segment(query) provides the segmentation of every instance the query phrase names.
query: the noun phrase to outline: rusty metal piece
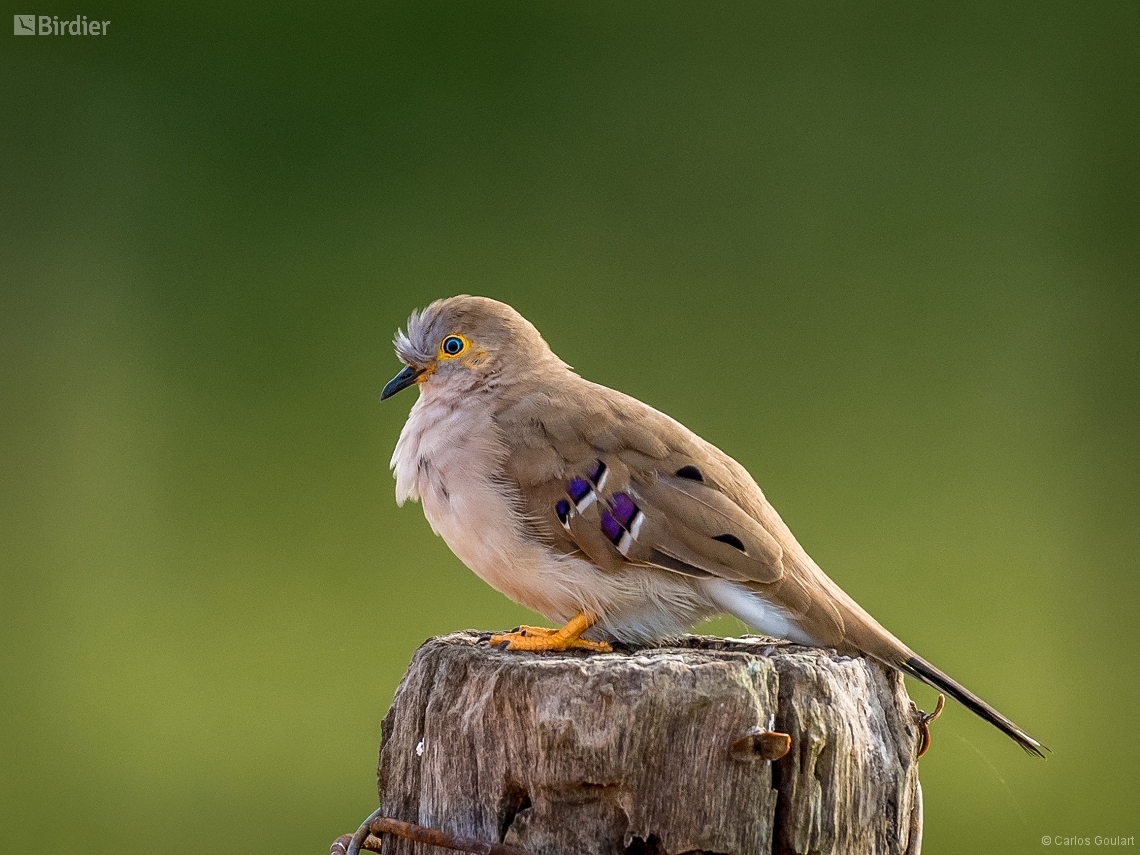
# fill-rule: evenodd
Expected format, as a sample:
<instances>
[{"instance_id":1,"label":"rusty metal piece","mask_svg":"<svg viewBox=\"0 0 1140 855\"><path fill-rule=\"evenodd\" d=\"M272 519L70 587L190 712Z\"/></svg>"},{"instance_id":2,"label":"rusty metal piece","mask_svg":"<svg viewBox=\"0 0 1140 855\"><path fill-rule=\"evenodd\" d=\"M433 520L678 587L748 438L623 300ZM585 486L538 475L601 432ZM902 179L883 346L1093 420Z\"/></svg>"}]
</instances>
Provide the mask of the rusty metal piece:
<instances>
[{"instance_id":1,"label":"rusty metal piece","mask_svg":"<svg viewBox=\"0 0 1140 855\"><path fill-rule=\"evenodd\" d=\"M528 851L501 843L480 841L392 818L380 816L382 807L371 814L353 835L343 835L335 840L330 849L330 855L358 855L361 850L380 852L382 847L381 834L392 834L417 842L478 855L532 855Z\"/></svg>"},{"instance_id":2,"label":"rusty metal piece","mask_svg":"<svg viewBox=\"0 0 1140 855\"><path fill-rule=\"evenodd\" d=\"M930 746L931 740L929 729L929 725L939 717L945 705L945 696L940 693L937 699L936 706L933 712L927 713L919 710L919 726L921 733L921 738L917 756L919 759L926 753Z\"/></svg>"},{"instance_id":3,"label":"rusty metal piece","mask_svg":"<svg viewBox=\"0 0 1140 855\"><path fill-rule=\"evenodd\" d=\"M733 741L730 746L730 754L734 759L742 761L753 761L757 759L772 761L778 760L787 754L790 749L791 741L789 734L753 727L744 735Z\"/></svg>"},{"instance_id":4,"label":"rusty metal piece","mask_svg":"<svg viewBox=\"0 0 1140 855\"><path fill-rule=\"evenodd\" d=\"M337 838L330 847L330 855L347 855L348 849L353 837L353 834L346 834ZM362 843L360 848L367 851L378 852L382 852L382 840L374 835L369 834Z\"/></svg>"},{"instance_id":5,"label":"rusty metal piece","mask_svg":"<svg viewBox=\"0 0 1140 855\"><path fill-rule=\"evenodd\" d=\"M778 760L785 756L790 750L791 744L791 738L789 734L772 731L767 731L761 735L761 756L770 761Z\"/></svg>"}]
</instances>

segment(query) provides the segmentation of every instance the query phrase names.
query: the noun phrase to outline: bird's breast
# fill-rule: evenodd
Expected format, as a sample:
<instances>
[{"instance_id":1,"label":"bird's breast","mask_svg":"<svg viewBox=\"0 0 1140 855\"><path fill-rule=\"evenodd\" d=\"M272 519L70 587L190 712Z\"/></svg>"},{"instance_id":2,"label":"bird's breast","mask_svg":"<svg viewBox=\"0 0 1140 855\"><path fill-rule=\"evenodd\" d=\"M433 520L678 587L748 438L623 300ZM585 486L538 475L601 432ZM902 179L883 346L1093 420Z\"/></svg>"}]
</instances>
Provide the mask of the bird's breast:
<instances>
[{"instance_id":1,"label":"bird's breast","mask_svg":"<svg viewBox=\"0 0 1140 855\"><path fill-rule=\"evenodd\" d=\"M483 580L512 599L546 615L561 614L565 609L546 591L551 563L557 559L547 546L525 535L517 492L502 476L506 450L488 413L469 408L445 406L422 396L411 411L391 461L397 482L397 501L419 500L432 530L442 537L454 554Z\"/></svg>"}]
</instances>

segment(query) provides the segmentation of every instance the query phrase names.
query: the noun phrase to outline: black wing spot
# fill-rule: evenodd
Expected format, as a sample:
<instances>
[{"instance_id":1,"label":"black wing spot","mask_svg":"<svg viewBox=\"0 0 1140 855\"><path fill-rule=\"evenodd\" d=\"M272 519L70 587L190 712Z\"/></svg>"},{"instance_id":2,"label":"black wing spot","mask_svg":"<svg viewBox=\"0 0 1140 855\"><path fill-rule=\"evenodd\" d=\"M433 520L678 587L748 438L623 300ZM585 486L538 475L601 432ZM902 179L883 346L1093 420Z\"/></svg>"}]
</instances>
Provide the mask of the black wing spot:
<instances>
[{"instance_id":1,"label":"black wing spot","mask_svg":"<svg viewBox=\"0 0 1140 855\"><path fill-rule=\"evenodd\" d=\"M679 477L699 482L703 482L704 480L703 476L699 469L692 465L686 465L678 470L675 474Z\"/></svg>"},{"instance_id":2,"label":"black wing spot","mask_svg":"<svg viewBox=\"0 0 1140 855\"><path fill-rule=\"evenodd\" d=\"M720 542L725 543L737 549L742 552L746 552L745 547L741 540L732 534L721 534L723 535L714 536L713 539Z\"/></svg>"}]
</instances>

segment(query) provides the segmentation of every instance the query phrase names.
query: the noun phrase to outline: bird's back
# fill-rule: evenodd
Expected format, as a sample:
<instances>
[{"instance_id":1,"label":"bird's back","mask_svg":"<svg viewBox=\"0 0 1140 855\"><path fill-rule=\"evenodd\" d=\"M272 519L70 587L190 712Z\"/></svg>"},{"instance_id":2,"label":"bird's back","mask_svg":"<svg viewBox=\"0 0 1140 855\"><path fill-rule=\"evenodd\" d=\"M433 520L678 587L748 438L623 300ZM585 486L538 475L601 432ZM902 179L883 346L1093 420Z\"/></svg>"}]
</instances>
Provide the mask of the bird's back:
<instances>
[{"instance_id":1,"label":"bird's back","mask_svg":"<svg viewBox=\"0 0 1140 855\"><path fill-rule=\"evenodd\" d=\"M698 472L703 483L714 488L766 531L779 546L779 571L770 578L753 580L749 585L790 613L815 643L849 653L868 652L895 660L908 650L827 577L804 550L746 469L736 460L671 417L625 393L585 380L566 368L564 378L508 402L494 414L508 451L504 476L518 488L527 515L543 539L570 553L581 549L555 521L550 512L565 493L566 485L596 458L617 458L628 467L631 481L647 486L660 477L674 476L687 467Z\"/></svg>"}]
</instances>

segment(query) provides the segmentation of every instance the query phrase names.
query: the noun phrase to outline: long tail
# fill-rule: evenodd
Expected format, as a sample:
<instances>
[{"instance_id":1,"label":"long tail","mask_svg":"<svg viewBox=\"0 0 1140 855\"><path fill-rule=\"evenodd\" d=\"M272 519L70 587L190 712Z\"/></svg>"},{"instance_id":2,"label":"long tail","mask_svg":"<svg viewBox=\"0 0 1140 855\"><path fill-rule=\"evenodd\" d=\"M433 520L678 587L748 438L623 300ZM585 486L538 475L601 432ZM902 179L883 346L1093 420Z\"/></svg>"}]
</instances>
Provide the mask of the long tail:
<instances>
[{"instance_id":1,"label":"long tail","mask_svg":"<svg viewBox=\"0 0 1140 855\"><path fill-rule=\"evenodd\" d=\"M976 695L924 660L916 655L912 655L900 664L890 663L899 668L909 675L946 694L1005 733L1028 753L1043 758L1048 748L1032 737L1014 723Z\"/></svg>"},{"instance_id":2,"label":"long tail","mask_svg":"<svg viewBox=\"0 0 1140 855\"><path fill-rule=\"evenodd\" d=\"M833 648L846 655L866 655L919 680L952 698L1005 733L1028 753L1043 758L1048 749L987 703L916 654L882 626L803 554L799 588L780 592L786 596L799 593L806 615L794 621L781 603L774 603L754 589L720 579L705 579L705 591L717 606L762 633L817 647ZM835 621L832 614L842 616L842 621Z\"/></svg>"}]
</instances>

